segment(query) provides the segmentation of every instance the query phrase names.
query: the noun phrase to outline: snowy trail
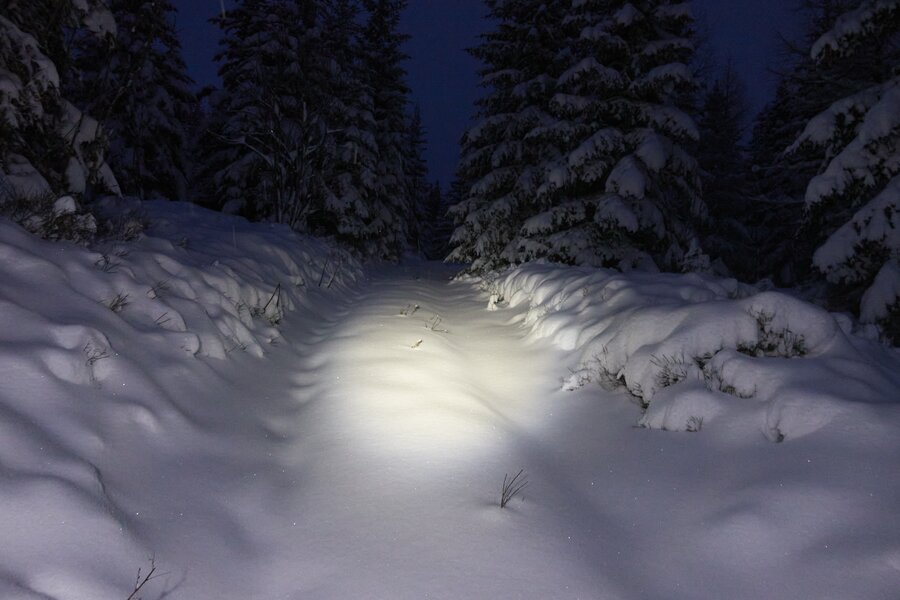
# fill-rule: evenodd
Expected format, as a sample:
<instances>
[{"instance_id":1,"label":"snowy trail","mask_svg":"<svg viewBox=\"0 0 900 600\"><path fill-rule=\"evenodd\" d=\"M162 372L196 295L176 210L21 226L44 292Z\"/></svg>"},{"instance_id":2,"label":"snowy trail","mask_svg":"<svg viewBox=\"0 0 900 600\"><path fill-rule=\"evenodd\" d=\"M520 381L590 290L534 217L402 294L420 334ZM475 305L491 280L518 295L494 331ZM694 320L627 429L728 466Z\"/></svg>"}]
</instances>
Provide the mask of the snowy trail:
<instances>
[{"instance_id":1,"label":"snowy trail","mask_svg":"<svg viewBox=\"0 0 900 600\"><path fill-rule=\"evenodd\" d=\"M305 479L286 495L282 526L273 523L271 578L283 578L285 572L296 573L297 598L548 597L589 597L602 588L596 572L585 578L580 550L561 531L543 530L547 522L520 522L532 488L526 488L525 502L515 501L503 511L497 505L503 474L524 467L534 476L536 457L544 454L534 433L552 416L553 398L560 388L555 352L545 345L527 342L521 329L508 325L509 315L486 311L484 297L469 285L447 282L448 270L440 269L423 278L388 276L375 279L339 310L339 320L322 329L306 367L294 377L299 391L313 400L303 409L293 441L280 457L285 464L297 464ZM554 465L548 464L542 475L546 484Z\"/></svg>"},{"instance_id":2,"label":"snowy trail","mask_svg":"<svg viewBox=\"0 0 900 600\"><path fill-rule=\"evenodd\" d=\"M447 281L451 271L437 265L387 269L334 300L318 321L300 313L284 322L285 345L261 360L246 356L222 365L229 387L203 393L221 396L212 413L194 416L200 433L171 432L172 439L202 438L191 450L172 449L172 465L159 465L160 451L116 458L116 469L168 475L163 495L153 482L127 477L113 482L119 503L142 509L129 523L168 567L173 597L278 599L533 598L661 599L852 598L860 588L887 590L900 580L900 555L896 527L881 519L899 501L893 463L883 458L896 447L852 436L852 449L826 436L773 445L760 431L738 434L726 427L690 434L635 428L641 412L626 394L589 386L573 392L560 391L571 356L525 333L522 310L486 311L487 296L468 283ZM530 482L523 497L501 510L497 505L503 475L525 467ZM418 303L420 309L404 317L400 311Z\"/></svg>"},{"instance_id":3,"label":"snowy trail","mask_svg":"<svg viewBox=\"0 0 900 600\"><path fill-rule=\"evenodd\" d=\"M125 598L152 555L161 575L140 592L145 599L220 599L593 598L608 600L756 600L760 598L895 599L900 588L900 412L897 352L846 332L849 320L772 291L732 298L736 282L689 275L625 274L541 265L522 266L489 285L508 300L496 311L488 311L488 295L472 282L451 281L448 267L418 262L364 271L347 255L292 232L169 203L149 203L157 222L148 238L96 252L41 241L0 222L0 322L0 598L21 600ZM595 383L563 392L563 379L584 382L604 372L592 356L645 399L659 385L645 414L622 387L610 392ZM523 497L498 507L502 476L525 468L529 482ZM676 379L678 363L657 360L682 354L687 357L713 356L699 375ZM806 351L739 352L740 344L798 340ZM686 433L688 417L699 418L701 431Z\"/></svg>"}]
</instances>

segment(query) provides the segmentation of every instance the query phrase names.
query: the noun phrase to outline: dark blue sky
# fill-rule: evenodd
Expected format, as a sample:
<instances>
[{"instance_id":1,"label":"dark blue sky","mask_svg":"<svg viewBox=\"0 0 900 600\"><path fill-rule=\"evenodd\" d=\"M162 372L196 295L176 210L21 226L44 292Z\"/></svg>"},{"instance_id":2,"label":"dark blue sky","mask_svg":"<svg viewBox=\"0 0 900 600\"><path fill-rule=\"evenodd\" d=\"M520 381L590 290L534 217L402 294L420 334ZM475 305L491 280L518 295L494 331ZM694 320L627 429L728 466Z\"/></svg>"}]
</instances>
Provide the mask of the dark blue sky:
<instances>
[{"instance_id":1,"label":"dark blue sky","mask_svg":"<svg viewBox=\"0 0 900 600\"><path fill-rule=\"evenodd\" d=\"M407 64L408 82L413 91L413 101L420 105L428 135L429 148L426 156L433 179L438 179L445 185L450 182L458 154L458 139L469 123L474 101L479 92L476 72L479 65L463 51L477 42L477 35L487 27L482 0L410 0L402 25L404 31L412 36L406 50L411 57ZM797 19L789 0L693 0L695 14L709 27L712 45L719 57L731 59L747 85L751 107L756 110L768 99L773 87L773 78L768 71L777 61L778 32L790 36L797 30ZM199 84L216 83L215 66L211 59L217 48L218 30L207 21L220 11L220 0L173 0L179 11L178 27L190 73Z\"/></svg>"}]
</instances>

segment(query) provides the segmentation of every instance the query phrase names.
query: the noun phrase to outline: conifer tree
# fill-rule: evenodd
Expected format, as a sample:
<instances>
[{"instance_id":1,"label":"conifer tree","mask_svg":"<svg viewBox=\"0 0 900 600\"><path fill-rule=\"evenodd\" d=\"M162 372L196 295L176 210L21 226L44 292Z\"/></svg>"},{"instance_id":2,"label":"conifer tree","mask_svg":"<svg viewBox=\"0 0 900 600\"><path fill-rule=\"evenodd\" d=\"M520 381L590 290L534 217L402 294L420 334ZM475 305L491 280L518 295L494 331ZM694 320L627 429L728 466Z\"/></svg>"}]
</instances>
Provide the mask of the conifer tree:
<instances>
[{"instance_id":1,"label":"conifer tree","mask_svg":"<svg viewBox=\"0 0 900 600\"><path fill-rule=\"evenodd\" d=\"M864 81L857 77L843 83L855 87L852 93L837 101L810 121L790 150L818 151L825 165L806 188L807 230L818 242L812 262L832 285L831 298L836 307L858 307L864 322L881 322L895 342L900 336L900 109L900 0L863 0L856 8L838 17L832 28L816 41L811 52L813 59L826 63L851 58L864 63L871 81Z\"/></svg>"},{"instance_id":2,"label":"conifer tree","mask_svg":"<svg viewBox=\"0 0 900 600\"><path fill-rule=\"evenodd\" d=\"M124 193L142 198L185 199L187 194L187 131L196 100L191 90L192 81L187 75L174 25L175 8L169 0L112 0L109 4L118 25L115 44L109 46L92 37L80 37L74 53L73 74L67 86L77 105L100 120L109 140L109 159Z\"/></svg>"},{"instance_id":3,"label":"conifer tree","mask_svg":"<svg viewBox=\"0 0 900 600\"><path fill-rule=\"evenodd\" d=\"M453 229L453 224L448 214L448 200L443 193L439 182L429 185L429 190L422 204L422 240L421 249L427 259L436 260L445 258L449 251L449 242Z\"/></svg>"},{"instance_id":4,"label":"conifer tree","mask_svg":"<svg viewBox=\"0 0 900 600\"><path fill-rule=\"evenodd\" d=\"M462 138L461 158L454 185L457 195L450 210L456 225L451 241L454 248L447 260L471 264L472 271L497 269L516 261L519 253L515 244L524 221L533 214L530 204L544 177L544 163L558 154L549 138L549 125L554 121L549 112L550 101L556 89L557 54L563 49L559 46L559 28L569 0L486 0L490 18L498 23L494 30L481 36L481 43L469 52L484 65L480 73L485 95L477 102L476 123Z\"/></svg>"},{"instance_id":5,"label":"conifer tree","mask_svg":"<svg viewBox=\"0 0 900 600\"><path fill-rule=\"evenodd\" d=\"M703 247L711 256L722 259L730 271L743 277L752 279L760 258L753 242L753 233L744 222L750 205L748 186L749 165L743 141L747 108L744 87L732 65L727 65L705 92L698 120L700 139L696 152L703 188L703 196L709 212L709 218L702 229Z\"/></svg>"},{"instance_id":6,"label":"conifer tree","mask_svg":"<svg viewBox=\"0 0 900 600\"><path fill-rule=\"evenodd\" d=\"M424 155L426 144L425 132L420 109L417 105L408 120L405 145L407 158L405 163L406 193L412 207L413 218L410 227L411 246L420 253L426 253L426 249L429 243L430 231L431 208L429 204L433 202L434 187L427 180L428 170Z\"/></svg>"},{"instance_id":7,"label":"conifer tree","mask_svg":"<svg viewBox=\"0 0 900 600\"><path fill-rule=\"evenodd\" d=\"M329 92L331 99L326 107L326 119L332 140L328 145L329 154L325 164L326 199L321 212L317 217L316 229L334 234L341 240L369 256L377 256L382 253L380 228L373 205L377 198L378 149L374 133L373 97L360 62L360 8L356 0L331 0L324 17L325 39L331 60Z\"/></svg>"},{"instance_id":8,"label":"conifer tree","mask_svg":"<svg viewBox=\"0 0 900 600\"><path fill-rule=\"evenodd\" d=\"M314 0L243 0L216 20L224 34L218 56L223 89L211 100L216 121L211 126L213 152L208 166L219 201L228 210L242 210L248 217L278 221L300 231L309 231L322 206L325 195L323 176L328 138L324 112L330 61L322 54L327 45L322 39L321 15Z\"/></svg>"},{"instance_id":9,"label":"conifer tree","mask_svg":"<svg viewBox=\"0 0 900 600\"><path fill-rule=\"evenodd\" d=\"M524 239L517 246L517 261L545 257L558 262L627 268L694 270L708 268L708 258L701 252L694 224L705 217L696 162L688 150L698 137L698 129L688 113L695 84L689 67L693 54L693 20L687 3L655 0L627 2L580 0L572 3L571 15L566 21L566 65L556 80L557 90L550 106L556 120L552 130L564 152L545 168L546 180L537 190L537 212L523 226Z\"/></svg>"},{"instance_id":10,"label":"conifer tree","mask_svg":"<svg viewBox=\"0 0 900 600\"><path fill-rule=\"evenodd\" d=\"M487 64L482 77L491 90L481 103L480 122L464 138L460 176L468 189L461 203L453 208L460 226L454 234L454 260L473 261L475 270L543 258L565 263L636 268L707 269L709 259L701 252L693 223L705 216L695 161L686 148L697 139L697 129L687 112L694 85L688 64L693 56L692 19L687 4L663 1L619 2L583 0L552 2L489 2L500 25L473 53Z\"/></svg>"},{"instance_id":11,"label":"conifer tree","mask_svg":"<svg viewBox=\"0 0 900 600\"><path fill-rule=\"evenodd\" d=\"M859 0L801 0L796 4L807 22L801 41L784 43L785 60L773 100L766 105L756 119L749 147L752 165L751 187L755 198L749 207L747 222L760 252L756 277L772 277L780 285L795 285L809 281L814 274L811 266L816 234L805 230L805 203L803 198L807 184L821 166L821 157L805 146L786 154L786 150L797 139L810 119L846 94L861 88L870 77L868 65L857 57L845 56L826 63L812 59L807 49L831 27L837 17L857 4Z\"/></svg>"},{"instance_id":12,"label":"conifer tree","mask_svg":"<svg viewBox=\"0 0 900 600\"><path fill-rule=\"evenodd\" d=\"M410 227L415 217L408 188L409 151L406 147L407 135L406 111L409 93L402 64L406 57L401 47L408 37L399 32L400 13L406 5L406 0L362 0L367 17L361 35L360 62L372 99L373 135L377 151L375 194L370 203L373 218L371 228L377 233L380 244L378 254L388 258L398 258L410 242Z\"/></svg>"},{"instance_id":13,"label":"conifer tree","mask_svg":"<svg viewBox=\"0 0 900 600\"><path fill-rule=\"evenodd\" d=\"M118 184L105 159L105 144L101 129L96 120L78 110L63 94L61 83L68 75L70 61L65 34L85 32L108 41L115 33L115 20L99 1L74 2L67 0L7 0L0 22L0 78L5 82L0 88L0 203L52 195L73 194L80 197L89 196L94 191L118 193Z\"/></svg>"}]
</instances>

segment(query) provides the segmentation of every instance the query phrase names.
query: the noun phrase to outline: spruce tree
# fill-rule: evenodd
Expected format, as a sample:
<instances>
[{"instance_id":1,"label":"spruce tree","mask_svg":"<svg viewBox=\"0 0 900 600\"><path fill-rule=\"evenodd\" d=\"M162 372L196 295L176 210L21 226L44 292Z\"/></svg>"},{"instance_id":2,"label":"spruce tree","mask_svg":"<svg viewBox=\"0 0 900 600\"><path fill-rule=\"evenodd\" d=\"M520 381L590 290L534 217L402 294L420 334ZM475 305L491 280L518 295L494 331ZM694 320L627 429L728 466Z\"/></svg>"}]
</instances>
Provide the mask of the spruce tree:
<instances>
[{"instance_id":1,"label":"spruce tree","mask_svg":"<svg viewBox=\"0 0 900 600\"><path fill-rule=\"evenodd\" d=\"M744 87L732 65L727 65L705 92L698 120L700 142L696 151L703 188L703 196L709 212L709 218L702 228L703 248L712 256L723 260L729 271L746 279L753 279L760 256L753 242L753 233L744 222L750 205L748 187L749 163L743 140L747 107Z\"/></svg>"},{"instance_id":2,"label":"spruce tree","mask_svg":"<svg viewBox=\"0 0 900 600\"><path fill-rule=\"evenodd\" d=\"M109 162L116 173L123 192L144 199L154 198L187 199L187 131L196 100L191 90L192 82L187 75L174 25L175 8L169 0L111 0L109 5L118 23L116 43L110 47L93 37L82 38L76 47L73 73L68 86L70 94L81 108L99 119L109 140Z\"/></svg>"},{"instance_id":3,"label":"spruce tree","mask_svg":"<svg viewBox=\"0 0 900 600\"><path fill-rule=\"evenodd\" d=\"M406 193L412 207L413 218L409 231L412 248L422 254L426 253L426 249L429 243L430 231L431 208L429 204L433 202L433 187L427 180L428 170L424 157L426 145L425 130L422 121L420 108L416 106L408 121L405 145L407 158L405 163Z\"/></svg>"},{"instance_id":4,"label":"spruce tree","mask_svg":"<svg viewBox=\"0 0 900 600\"><path fill-rule=\"evenodd\" d=\"M326 198L321 212L316 216L315 230L334 234L339 239L368 256L381 255L381 230L373 205L377 199L378 149L374 133L373 97L360 61L360 8L356 0L332 0L328 5L324 17L325 40L330 60L329 92L331 99L327 104L325 117L332 140L327 146L328 156L325 163Z\"/></svg>"},{"instance_id":5,"label":"spruce tree","mask_svg":"<svg viewBox=\"0 0 900 600\"><path fill-rule=\"evenodd\" d=\"M407 58L401 47L409 37L399 32L400 13L406 7L406 0L362 0L367 17L361 35L360 61L366 84L372 98L373 136L377 151L375 189L370 204L373 231L377 232L379 244L377 253L387 258L398 258L410 242L410 230L415 217L408 187L408 170L410 166L410 150L406 147L407 135L407 104L410 91L404 80L406 74L401 63Z\"/></svg>"},{"instance_id":6,"label":"spruce tree","mask_svg":"<svg viewBox=\"0 0 900 600\"><path fill-rule=\"evenodd\" d=\"M210 127L211 151L208 167L218 200L227 210L241 210L251 218L267 219L286 224L299 231L309 231L321 209L325 195L323 176L328 138L325 118L330 60L322 54L327 46L322 38L321 15L314 0L243 0L215 21L224 30L218 57L223 88L211 99L215 121Z\"/></svg>"},{"instance_id":7,"label":"spruce tree","mask_svg":"<svg viewBox=\"0 0 900 600\"><path fill-rule=\"evenodd\" d=\"M460 204L452 208L460 226L455 233L453 260L473 261L473 269L492 268L542 258L562 263L633 268L690 270L708 268L708 258L701 252L694 224L705 216L695 160L687 149L697 140L697 127L688 114L694 86L689 64L693 55L693 22L687 4L662 1L616 2L593 0L542 2L518 1L488 3L500 25L473 53L486 64L482 79L491 90L480 103L480 122L463 138L463 157L458 174L467 190Z\"/></svg>"},{"instance_id":8,"label":"spruce tree","mask_svg":"<svg viewBox=\"0 0 900 600\"><path fill-rule=\"evenodd\" d=\"M537 191L536 212L523 226L524 239L517 245L517 261L545 258L564 263L630 268L692 270L708 268L708 258L701 252L694 224L705 217L696 162L688 150L698 137L697 126L688 114L695 85L689 64L693 55L693 22L688 4L656 0L637 2L610 2L606 0L576 0L566 21L565 67L558 77L551 107L555 120L553 131L563 151L558 159L546 167L546 180Z\"/></svg>"},{"instance_id":9,"label":"spruce tree","mask_svg":"<svg viewBox=\"0 0 900 600\"><path fill-rule=\"evenodd\" d=\"M795 285L808 283L813 276L812 256L816 243L817 233L806 230L804 194L807 184L821 166L821 156L806 146L786 152L812 118L837 100L862 87L869 78L869 65L855 57L845 56L827 63L811 59L808 48L831 27L837 17L857 4L859 0L800 0L797 7L806 20L805 30L800 42L785 41L783 51L785 57L774 98L765 106L756 119L749 148L752 164L751 188L755 199L749 206L747 222L760 258L756 272L756 277L771 277L780 285Z\"/></svg>"},{"instance_id":10,"label":"spruce tree","mask_svg":"<svg viewBox=\"0 0 900 600\"><path fill-rule=\"evenodd\" d=\"M807 231L818 242L812 262L832 286L830 298L836 307L858 308L864 321L881 323L895 341L900 338L900 109L900 0L863 0L856 8L838 17L832 28L812 45L811 57L827 66L830 61L865 65L866 82L856 71L853 78L841 82L853 92L837 101L810 121L790 150L818 152L825 165L806 188Z\"/></svg>"},{"instance_id":11,"label":"spruce tree","mask_svg":"<svg viewBox=\"0 0 900 600\"><path fill-rule=\"evenodd\" d=\"M421 249L427 259L438 260L445 258L449 251L449 242L453 229L453 224L448 214L448 199L443 193L439 183L429 184L429 190L422 204L422 240Z\"/></svg>"},{"instance_id":12,"label":"spruce tree","mask_svg":"<svg viewBox=\"0 0 900 600\"><path fill-rule=\"evenodd\" d=\"M79 197L89 197L96 191L118 193L118 184L105 159L105 143L102 131L96 120L78 110L64 95L61 84L69 75L70 61L66 35L82 34L100 37L108 43L115 34L115 20L99 1L74 2L67 0L7 0L0 22L0 78L5 82L0 91L0 203L35 200L52 195L73 194Z\"/></svg>"},{"instance_id":13,"label":"spruce tree","mask_svg":"<svg viewBox=\"0 0 900 600\"><path fill-rule=\"evenodd\" d=\"M471 264L470 269L476 272L501 268L517 261L520 255L517 245L519 233L526 219L533 215L533 199L545 176L545 162L559 155L552 141L550 126L554 121L549 112L550 101L555 91L561 21L568 5L567 0L486 0L490 18L498 23L494 30L481 36L481 43L469 52L484 65L480 73L485 95L477 102L476 123L462 138L461 158L453 187L457 193L450 211L457 226L450 241L454 248L447 260Z\"/></svg>"}]
</instances>

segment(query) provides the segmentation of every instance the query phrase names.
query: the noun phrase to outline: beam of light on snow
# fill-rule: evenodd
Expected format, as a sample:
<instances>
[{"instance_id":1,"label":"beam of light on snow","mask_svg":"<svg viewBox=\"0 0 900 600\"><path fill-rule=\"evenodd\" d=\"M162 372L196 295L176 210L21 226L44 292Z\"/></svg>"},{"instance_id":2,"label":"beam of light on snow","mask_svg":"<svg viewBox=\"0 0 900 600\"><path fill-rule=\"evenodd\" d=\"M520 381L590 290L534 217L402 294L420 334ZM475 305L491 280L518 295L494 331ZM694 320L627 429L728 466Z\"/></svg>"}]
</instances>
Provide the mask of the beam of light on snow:
<instances>
[{"instance_id":1,"label":"beam of light on snow","mask_svg":"<svg viewBox=\"0 0 900 600\"><path fill-rule=\"evenodd\" d=\"M497 324L479 326L479 319L489 320L485 305L471 306L464 311L454 307L450 298L411 298L421 304L421 309L408 316L399 315L405 304L405 296L382 295L381 301L341 326L341 336L329 342L330 358L325 368L331 389L326 392L334 428L342 431L349 444L366 451L396 453L423 458L452 456L461 457L472 452L487 452L503 440L512 425L504 415L523 414L525 400L534 396L534 386L525 357L510 347L508 340L498 340ZM432 318L443 307L442 321L431 329Z\"/></svg>"}]
</instances>

